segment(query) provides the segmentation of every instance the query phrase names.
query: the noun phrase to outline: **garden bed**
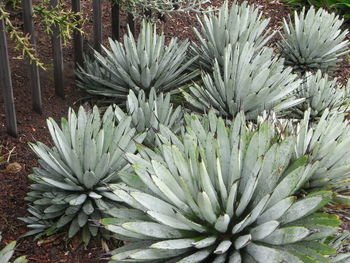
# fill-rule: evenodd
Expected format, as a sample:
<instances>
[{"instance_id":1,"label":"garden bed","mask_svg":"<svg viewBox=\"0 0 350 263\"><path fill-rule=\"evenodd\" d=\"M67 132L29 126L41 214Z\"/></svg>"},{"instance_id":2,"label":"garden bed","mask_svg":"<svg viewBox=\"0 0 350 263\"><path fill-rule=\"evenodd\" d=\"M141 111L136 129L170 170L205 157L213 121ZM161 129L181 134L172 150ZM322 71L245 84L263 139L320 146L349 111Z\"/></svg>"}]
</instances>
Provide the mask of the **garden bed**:
<instances>
[{"instance_id":1,"label":"garden bed","mask_svg":"<svg viewBox=\"0 0 350 263\"><path fill-rule=\"evenodd\" d=\"M36 156L27 145L28 142L39 141L50 145L50 138L46 123L47 117L52 117L57 120L62 117L66 117L69 107L77 108L83 102L81 98L88 96L74 85L72 48L65 47L65 74L67 78L65 87L66 91L66 99L62 99L54 95L52 71L49 66L47 71L41 71L43 108L43 114L39 115L31 110L30 92L27 84L26 69L23 62L17 59L18 54L14 50L10 42L11 56L11 64L19 134L18 138L9 137L5 132L5 121L3 111L0 117L0 141L4 146L6 151L14 150L14 154L11 158L11 162L18 162L22 169L18 172L12 173L6 170L5 166L0 167L0 229L5 243L17 239L28 230L23 222L16 218L26 216L27 203L24 201L30 182L27 177L33 167L37 166ZM34 240L30 236L19 240L15 255L26 255L30 262L49 263L57 263L61 262L74 263L84 262L85 263L100 262L100 258L104 257L101 243L94 241L86 248L80 243L78 237L71 242L66 242L64 234L58 234L42 240ZM177 36L181 39L195 39L191 28L197 23L194 15L175 15L166 19L164 30L167 37ZM263 12L271 19L270 25L274 29L279 29L282 18L290 13L291 9L276 1L262 1L249 1L262 7ZM51 63L51 41L43 32L39 31L38 40L39 58L47 64ZM104 41L110 33L110 22L109 5L105 4L103 13L104 29ZM337 74L343 82L348 78L350 71L349 64L346 60ZM91 14L90 1L84 0L83 5L83 10ZM91 20L85 25L88 38L91 36ZM212 3L218 7L224 1L216 0ZM345 228L350 228L350 222L343 223ZM1 96L0 103L4 104Z\"/></svg>"}]
</instances>

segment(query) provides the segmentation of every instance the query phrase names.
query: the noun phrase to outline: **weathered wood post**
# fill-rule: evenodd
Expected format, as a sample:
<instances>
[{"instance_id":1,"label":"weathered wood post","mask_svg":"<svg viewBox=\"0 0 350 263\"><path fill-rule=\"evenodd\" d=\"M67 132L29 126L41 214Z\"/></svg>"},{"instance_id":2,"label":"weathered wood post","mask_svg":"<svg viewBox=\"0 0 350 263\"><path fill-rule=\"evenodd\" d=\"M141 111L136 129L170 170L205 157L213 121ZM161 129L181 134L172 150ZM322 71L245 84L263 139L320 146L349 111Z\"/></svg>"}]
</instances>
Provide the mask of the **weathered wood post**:
<instances>
[{"instance_id":1,"label":"weathered wood post","mask_svg":"<svg viewBox=\"0 0 350 263\"><path fill-rule=\"evenodd\" d=\"M28 63L28 73L30 81L31 90L32 96L32 109L41 114L42 112L41 88L40 82L39 71L38 66L32 62L27 59ZM36 54L36 39L33 20L33 15L32 0L22 0L23 19L24 23L24 33L30 35L30 42L32 46L34 54Z\"/></svg>"},{"instance_id":2,"label":"weathered wood post","mask_svg":"<svg viewBox=\"0 0 350 263\"><path fill-rule=\"evenodd\" d=\"M5 31L5 23L4 19L0 19L0 59L1 63L0 72L0 87L2 90L4 98L5 113L6 119L7 132L11 135L17 137L17 127L16 114L15 110L13 92L12 87L11 72L9 63L7 41ZM0 0L0 4L3 2Z\"/></svg>"},{"instance_id":3,"label":"weathered wood post","mask_svg":"<svg viewBox=\"0 0 350 263\"><path fill-rule=\"evenodd\" d=\"M93 19L94 39L94 48L96 51L101 52L102 34L102 15L101 4L101 0L93 0Z\"/></svg>"},{"instance_id":4,"label":"weathered wood post","mask_svg":"<svg viewBox=\"0 0 350 263\"><path fill-rule=\"evenodd\" d=\"M59 96L63 98L65 97L64 89L63 60L62 40L60 35L60 31L58 25L54 25L52 29L52 37L53 55L54 77L55 93ZM50 4L52 8L56 8L58 5L58 0L51 0Z\"/></svg>"},{"instance_id":5,"label":"weathered wood post","mask_svg":"<svg viewBox=\"0 0 350 263\"><path fill-rule=\"evenodd\" d=\"M74 52L75 60L75 65L82 65L83 63L83 40L81 32L80 32L77 30L76 29L73 33ZM81 11L81 4L80 0L72 0L72 11L76 13L80 13ZM79 24L78 26L81 30L82 26L83 25ZM77 19L80 19L80 17L77 17Z\"/></svg>"},{"instance_id":6,"label":"weathered wood post","mask_svg":"<svg viewBox=\"0 0 350 263\"><path fill-rule=\"evenodd\" d=\"M120 37L120 8L119 4L115 1L112 1L111 5L112 5L111 11L112 29L112 39L115 40L119 41Z\"/></svg>"}]
</instances>

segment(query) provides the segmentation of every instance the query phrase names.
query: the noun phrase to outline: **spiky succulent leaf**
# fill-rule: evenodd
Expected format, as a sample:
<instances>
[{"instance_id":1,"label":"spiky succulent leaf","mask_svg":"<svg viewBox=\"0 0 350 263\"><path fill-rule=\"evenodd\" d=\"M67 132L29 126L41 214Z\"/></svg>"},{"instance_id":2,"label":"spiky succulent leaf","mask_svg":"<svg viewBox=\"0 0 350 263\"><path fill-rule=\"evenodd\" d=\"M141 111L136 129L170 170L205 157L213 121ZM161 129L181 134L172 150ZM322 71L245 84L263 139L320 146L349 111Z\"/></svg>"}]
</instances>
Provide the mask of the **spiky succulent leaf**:
<instances>
[{"instance_id":1,"label":"spiky succulent leaf","mask_svg":"<svg viewBox=\"0 0 350 263\"><path fill-rule=\"evenodd\" d=\"M291 74L292 68L284 68L283 64L283 60L273 56L273 50L269 48L265 48L256 54L254 46L248 42L243 45L238 45L232 46L229 44L225 49L223 67L220 67L217 60L213 69L213 75L203 73L203 85L194 84L190 89L190 93L184 92L186 100L193 106L205 111L209 108L215 109L217 113L223 116L233 118L239 111L243 111L249 119L255 119L263 110L279 110L286 109L300 103L304 99L285 99L300 85L300 80L296 80L296 75Z\"/></svg>"},{"instance_id":2,"label":"spiky succulent leaf","mask_svg":"<svg viewBox=\"0 0 350 263\"><path fill-rule=\"evenodd\" d=\"M111 193L111 189L105 185L109 183L115 183L119 181L118 172L127 169L127 162L124 157L124 152L136 152L135 142L142 142L144 134L136 135L136 129L131 127L131 117L124 117L116 126L116 119L112 107L108 108L102 118L96 105L91 113L86 111L81 106L77 115L71 108L69 111L68 120L62 118L61 127L50 117L47 122L54 146L51 148L40 142L30 144L31 149L36 153L39 158L40 167L34 169L29 178L36 183L31 185L31 189L26 198L31 204L28 210L32 216L23 219L32 230L28 234L38 234L43 232L48 235L65 227L69 228L68 233L69 239L79 232L81 232L84 243L89 243L91 236L96 236L100 230L91 222L100 219L106 209L117 206L119 199Z\"/></svg>"},{"instance_id":3,"label":"spiky succulent leaf","mask_svg":"<svg viewBox=\"0 0 350 263\"><path fill-rule=\"evenodd\" d=\"M154 146L156 138L155 134L159 129L159 125L161 124L167 127L176 134L179 133L183 124L183 111L181 106L174 108L174 106L170 101L170 93L162 94L161 92L158 96L156 92L152 87L147 99L143 90L139 92L138 97L131 89L127 98L126 107L126 113L120 108L116 106L115 113L118 120L122 120L127 115L132 116L132 122L131 126L136 128L137 133L141 133L148 132L143 143L149 146Z\"/></svg>"},{"instance_id":4,"label":"spiky succulent leaf","mask_svg":"<svg viewBox=\"0 0 350 263\"><path fill-rule=\"evenodd\" d=\"M9 261L12 257L13 256L16 244L16 243L17 242L13 241L0 250L0 263L10 263L10 261ZM29 261L23 256L18 258L13 261L13 263L26 263ZM0 233L0 235L0 242L2 238Z\"/></svg>"},{"instance_id":5,"label":"spiky succulent leaf","mask_svg":"<svg viewBox=\"0 0 350 263\"><path fill-rule=\"evenodd\" d=\"M131 88L136 95L140 90L144 90L147 95L153 87L157 93L162 92L174 91L199 74L199 70L188 73L184 72L196 59L195 57L185 62L188 47L189 45L188 41L179 41L175 38L171 39L168 45L165 44L165 39L164 34L158 35L156 31L156 27L149 23L143 22L141 28L137 41L134 38L129 29L128 35L124 36L124 44L117 41L109 40L111 51L103 46L104 54L95 51L95 62L86 61L85 69L80 67L77 73L79 80L77 84L91 94L111 97L117 99L124 98L120 101L124 101Z\"/></svg>"},{"instance_id":6,"label":"spiky succulent leaf","mask_svg":"<svg viewBox=\"0 0 350 263\"><path fill-rule=\"evenodd\" d=\"M229 8L227 0L216 13L213 12L198 18L200 25L200 32L194 27L194 31L199 41L199 45L195 44L191 45L191 53L200 57L195 63L195 67L205 69L203 70L211 71L214 64L215 58L221 67L224 63L224 57L225 49L229 44L233 45L238 44L243 45L247 42L254 44L254 47L257 53L268 41L272 37L271 30L266 29L270 19L262 19L262 14L252 5L251 7L246 1L239 5L235 1Z\"/></svg>"},{"instance_id":7,"label":"spiky succulent leaf","mask_svg":"<svg viewBox=\"0 0 350 263\"><path fill-rule=\"evenodd\" d=\"M337 79L330 80L327 74L323 76L320 70L318 70L317 73L313 74L311 72L307 72L303 77L303 81L299 88L295 91L295 96L299 98L305 98L304 102L295 106L296 107L291 108L292 112L292 116L303 118L305 112L310 108L311 112L310 113L311 118L321 117L323 111L327 108L331 110L339 112L346 111L348 106L349 100L349 84L344 87L337 85Z\"/></svg>"},{"instance_id":8,"label":"spiky succulent leaf","mask_svg":"<svg viewBox=\"0 0 350 263\"><path fill-rule=\"evenodd\" d=\"M350 233L348 230L344 230L336 235L334 238L329 241L329 245L333 248L337 250L337 255L331 256L331 261L334 263L345 263L349 262L350 258L349 246L350 240Z\"/></svg>"},{"instance_id":9,"label":"spiky succulent leaf","mask_svg":"<svg viewBox=\"0 0 350 263\"><path fill-rule=\"evenodd\" d=\"M312 7L306 12L305 7L299 14L295 12L293 22L290 17L288 21L284 20L282 39L279 44L281 52L285 59L286 64L291 66L298 71L315 71L318 69L328 73L333 71L337 68L337 63L341 61L341 57L349 52L348 46L350 41L345 40L348 30L340 30L344 19L340 19L335 13L329 13L321 8L317 11Z\"/></svg>"},{"instance_id":10,"label":"spiky succulent leaf","mask_svg":"<svg viewBox=\"0 0 350 263\"><path fill-rule=\"evenodd\" d=\"M156 149L140 148L140 155L126 154L133 167L135 173L124 176L124 184L115 185L115 194L129 204L138 216L134 218L123 217L101 220L107 229L115 233L115 237L134 243L113 251L111 262L281 262L316 262L321 259L325 262L329 262L324 255L325 250L320 241L324 238L336 232L339 221L336 216L330 217L324 213L315 213L330 200L332 193L327 191L315 192L300 198L293 196L312 175L318 166L318 162L309 163L307 157L304 161L292 162L295 138L291 137L277 142L273 126L266 122L257 129L252 131L247 128L243 114L239 114L232 123L226 127L223 119L217 118L212 111L208 117L201 120L195 116L186 116L187 131L172 144L175 135L169 137L170 131L164 127L158 135L170 143L164 143Z\"/></svg>"}]
</instances>

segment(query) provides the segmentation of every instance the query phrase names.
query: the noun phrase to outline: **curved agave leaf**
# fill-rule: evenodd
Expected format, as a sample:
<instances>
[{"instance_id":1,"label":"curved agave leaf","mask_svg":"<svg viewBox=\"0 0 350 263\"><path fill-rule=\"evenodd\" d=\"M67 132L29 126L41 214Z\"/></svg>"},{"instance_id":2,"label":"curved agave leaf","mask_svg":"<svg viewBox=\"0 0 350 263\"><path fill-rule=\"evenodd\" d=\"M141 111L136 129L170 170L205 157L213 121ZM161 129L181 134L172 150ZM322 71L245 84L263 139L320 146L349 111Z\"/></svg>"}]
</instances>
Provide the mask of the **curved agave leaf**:
<instances>
[{"instance_id":1,"label":"curved agave leaf","mask_svg":"<svg viewBox=\"0 0 350 263\"><path fill-rule=\"evenodd\" d=\"M69 239L79 232L81 232L84 243L89 243L91 236L96 236L99 230L93 221L100 219L106 209L117 206L120 199L111 194L111 189L106 184L120 181L117 173L126 169L128 165L124 157L125 152L136 152L135 142L141 143L145 134L136 135L136 129L131 127L131 117L126 117L120 120L117 126L112 106L108 108L102 117L96 105L91 112L86 111L81 106L77 115L71 108L69 111L68 120L62 118L61 127L50 117L47 122L54 146L51 148L39 142L30 144L31 149L36 153L39 158L40 167L34 168L32 173L29 177L34 183L26 198L31 204L28 210L32 216L23 219L32 230L27 234L42 234L49 235L65 227L69 227L68 234Z\"/></svg>"},{"instance_id":2,"label":"curved agave leaf","mask_svg":"<svg viewBox=\"0 0 350 263\"><path fill-rule=\"evenodd\" d=\"M77 85L93 95L100 95L110 97L116 99L116 103L125 101L130 89L136 94L143 89L147 95L153 87L157 93L171 91L173 92L199 74L199 70L188 73L184 72L197 58L193 58L185 62L187 50L189 45L188 41L183 41L179 42L176 38L172 38L167 46L165 40L164 34L157 35L156 27L149 23L143 21L137 42L129 30L128 35L124 37L123 44L117 41L109 40L111 51L103 46L104 54L101 54L95 51L94 61L86 60L84 68L80 67L77 73L79 80Z\"/></svg>"},{"instance_id":3,"label":"curved agave leaf","mask_svg":"<svg viewBox=\"0 0 350 263\"><path fill-rule=\"evenodd\" d=\"M184 92L185 99L193 106L206 112L208 108L213 108L222 116L233 118L239 111L243 111L249 119L255 119L259 114L265 110L280 110L287 109L303 101L305 99L285 99L300 85L300 80L296 80L296 75L291 74L292 68L284 68L282 59L273 58L273 50L269 48L265 48L256 54L253 45L247 42L245 45L237 45L233 46L229 45L225 48L224 61L223 67L220 67L217 60L213 69L213 75L203 73L203 87L196 84L190 88L190 93Z\"/></svg>"},{"instance_id":4,"label":"curved agave leaf","mask_svg":"<svg viewBox=\"0 0 350 263\"><path fill-rule=\"evenodd\" d=\"M285 58L286 65L292 66L295 70L304 72L307 71L315 71L319 69L323 72L329 73L333 71L337 68L337 64L341 61L340 57L348 53L349 40L345 40L348 30L341 31L341 27L343 23L343 19L333 13L329 13L321 8L316 12L314 7L311 7L306 13L305 6L300 14L294 13L294 22L290 17L288 22L284 19L282 39L279 44L281 52Z\"/></svg>"},{"instance_id":5,"label":"curved agave leaf","mask_svg":"<svg viewBox=\"0 0 350 263\"><path fill-rule=\"evenodd\" d=\"M244 45L248 42L254 45L255 52L259 52L262 47L270 40L273 35L270 29L266 29L270 19L262 19L262 14L252 5L251 7L246 1L239 5L235 0L229 8L227 0L223 5L217 13L210 13L197 18L200 24L200 32L194 27L194 31L198 39L200 44L192 44L191 49L191 54L200 56L193 67L197 68L201 68L207 71L211 71L214 65L214 61L217 60L220 66L224 65L225 58L224 57L225 49L230 43L233 47L236 44Z\"/></svg>"},{"instance_id":6,"label":"curved agave leaf","mask_svg":"<svg viewBox=\"0 0 350 263\"><path fill-rule=\"evenodd\" d=\"M16 242L14 241L10 243L2 249L0 251L0 263L10 263L9 261L12 257L13 256L16 244ZM29 261L24 257L26 256L23 256L18 258L12 263L26 263ZM2 238L0 234L0 242Z\"/></svg>"},{"instance_id":7,"label":"curved agave leaf","mask_svg":"<svg viewBox=\"0 0 350 263\"><path fill-rule=\"evenodd\" d=\"M311 163L306 159L296 162L292 162L295 140L293 136L278 142L273 126L266 121L253 131L246 126L243 114L239 114L232 123L226 126L224 120L216 117L212 112L201 120L194 115L186 116L187 126L186 130L177 143L164 143L154 150L143 147L139 150L140 156L126 154L133 167L135 172L124 177L126 185L115 185L115 194L131 206L131 210L143 213L148 219L120 217L100 220L107 229L115 233L115 237L134 242L134 244L114 250L110 262L279 262L329 262L324 255L334 254L335 250L320 242L326 237L336 233L339 222L338 217L316 212L331 200L332 193L325 191L317 192L298 198L294 195L311 176L318 167L318 162ZM169 133L161 130L159 136L170 138Z\"/></svg>"},{"instance_id":8,"label":"curved agave leaf","mask_svg":"<svg viewBox=\"0 0 350 263\"><path fill-rule=\"evenodd\" d=\"M132 127L135 127L138 133L148 132L143 143L149 146L155 146L156 142L156 138L155 134L158 132L160 124L166 126L176 134L180 133L183 123L183 110L181 106L174 108L174 106L170 101L170 93L165 94L161 93L157 96L155 89L152 88L147 98L143 90L139 92L138 97L131 89L127 98L126 107L126 113L116 105L115 111L116 117L120 121L128 115L132 117Z\"/></svg>"}]
</instances>

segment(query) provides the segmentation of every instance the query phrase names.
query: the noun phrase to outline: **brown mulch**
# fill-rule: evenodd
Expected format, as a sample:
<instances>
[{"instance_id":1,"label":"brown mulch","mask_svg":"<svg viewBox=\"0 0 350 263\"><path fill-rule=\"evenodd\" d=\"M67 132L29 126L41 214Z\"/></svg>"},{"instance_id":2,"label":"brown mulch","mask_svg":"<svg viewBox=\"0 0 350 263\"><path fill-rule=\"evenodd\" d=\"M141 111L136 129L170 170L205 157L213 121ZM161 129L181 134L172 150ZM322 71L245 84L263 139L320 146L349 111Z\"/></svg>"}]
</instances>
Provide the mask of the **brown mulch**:
<instances>
[{"instance_id":1,"label":"brown mulch","mask_svg":"<svg viewBox=\"0 0 350 263\"><path fill-rule=\"evenodd\" d=\"M73 59L72 48L64 47L65 57L65 72L66 80L65 84L66 98L64 99L55 96L53 81L51 54L51 41L39 26L38 41L39 58L48 65L47 70L40 72L42 89L43 111L42 116L31 110L31 94L28 84L28 79L24 62L18 59L18 53L13 50L13 45L9 42L10 48L11 65L19 134L18 138L14 138L6 134L4 110L0 112L0 141L7 151L14 149L14 154L11 158L11 162L18 162L22 168L20 172L10 173L5 170L5 166L0 167L0 231L3 237L3 244L17 239L29 229L17 218L29 215L26 211L27 203L23 200L29 190L30 181L27 177L31 172L32 168L38 165L35 154L27 146L28 142L40 141L49 144L51 140L46 125L46 118L51 117L57 120L66 116L69 107L77 108L80 103L80 98L87 96L74 86ZM64 235L58 235L51 238L35 242L32 237L19 239L16 255L26 255L30 262L49 263L65 262L70 263L86 263L101 262L100 257L104 253L99 242L91 243L86 249L75 240L71 242L66 241ZM194 15L187 15L181 14L168 17L163 27L167 37L177 36L181 39L195 39L192 28L198 24ZM267 17L271 17L270 25L275 29L280 28L280 21L289 14L290 9L275 1L248 1L258 5ZM110 35L110 6L105 3L103 13L104 24L103 22L104 44ZM89 18L85 25L86 37L91 40L92 23L91 14L91 1L83 0L82 5ZM348 67L344 67L338 75L346 79L349 75ZM223 0L213 0L214 5L219 7ZM3 109L2 95L0 96L0 104ZM19 19L18 23L21 24L20 15L15 19ZM125 29L125 21L121 21L124 29Z\"/></svg>"}]
</instances>

